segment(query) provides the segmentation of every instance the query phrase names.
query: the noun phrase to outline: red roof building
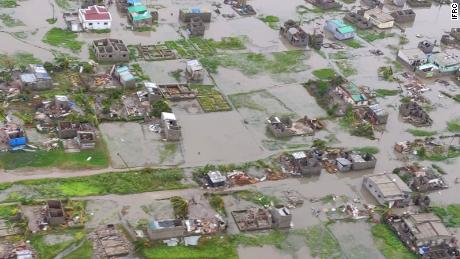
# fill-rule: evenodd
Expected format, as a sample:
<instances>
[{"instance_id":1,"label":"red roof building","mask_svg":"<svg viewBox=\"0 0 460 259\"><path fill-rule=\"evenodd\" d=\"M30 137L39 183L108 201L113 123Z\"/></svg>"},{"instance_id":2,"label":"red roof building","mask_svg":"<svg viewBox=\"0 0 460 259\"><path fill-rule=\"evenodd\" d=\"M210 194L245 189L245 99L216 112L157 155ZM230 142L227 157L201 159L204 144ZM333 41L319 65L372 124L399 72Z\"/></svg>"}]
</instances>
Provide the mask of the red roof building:
<instances>
[{"instance_id":1,"label":"red roof building","mask_svg":"<svg viewBox=\"0 0 460 259\"><path fill-rule=\"evenodd\" d=\"M83 27L85 29L93 30L110 29L111 23L112 18L110 13L106 7L94 5L95 6L89 6L88 8L79 10L79 17Z\"/></svg>"}]
</instances>

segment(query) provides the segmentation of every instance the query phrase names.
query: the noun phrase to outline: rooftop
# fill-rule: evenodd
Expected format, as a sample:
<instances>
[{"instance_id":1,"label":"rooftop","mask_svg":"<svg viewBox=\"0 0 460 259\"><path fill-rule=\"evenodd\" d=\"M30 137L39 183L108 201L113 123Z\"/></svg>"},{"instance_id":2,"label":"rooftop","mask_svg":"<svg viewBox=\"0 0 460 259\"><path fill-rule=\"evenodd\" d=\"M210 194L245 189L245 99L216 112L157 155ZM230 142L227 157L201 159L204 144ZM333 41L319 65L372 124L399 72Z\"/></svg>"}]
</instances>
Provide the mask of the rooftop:
<instances>
[{"instance_id":1,"label":"rooftop","mask_svg":"<svg viewBox=\"0 0 460 259\"><path fill-rule=\"evenodd\" d=\"M424 213L418 214L411 215L403 220L409 228L412 234L419 240L426 240L437 239L440 237L450 237L451 234L441 221L439 217L432 213Z\"/></svg>"},{"instance_id":2,"label":"rooftop","mask_svg":"<svg viewBox=\"0 0 460 259\"><path fill-rule=\"evenodd\" d=\"M410 193L411 191L409 187L396 175L395 174L381 173L383 174L379 174L368 176L368 178L372 180L377 186L380 190L384 197L399 196L400 196L404 195L404 193Z\"/></svg>"},{"instance_id":3,"label":"rooftop","mask_svg":"<svg viewBox=\"0 0 460 259\"><path fill-rule=\"evenodd\" d=\"M451 53L441 52L439 53L433 54L432 57L433 62L441 66L450 66L459 65L460 63L460 58L458 55Z\"/></svg>"},{"instance_id":4,"label":"rooftop","mask_svg":"<svg viewBox=\"0 0 460 259\"><path fill-rule=\"evenodd\" d=\"M81 9L79 10L80 14L85 18L83 19L90 21L107 20L111 20L111 16L109 11L103 6L99 6L95 5L94 6L90 6L86 9Z\"/></svg>"}]
</instances>

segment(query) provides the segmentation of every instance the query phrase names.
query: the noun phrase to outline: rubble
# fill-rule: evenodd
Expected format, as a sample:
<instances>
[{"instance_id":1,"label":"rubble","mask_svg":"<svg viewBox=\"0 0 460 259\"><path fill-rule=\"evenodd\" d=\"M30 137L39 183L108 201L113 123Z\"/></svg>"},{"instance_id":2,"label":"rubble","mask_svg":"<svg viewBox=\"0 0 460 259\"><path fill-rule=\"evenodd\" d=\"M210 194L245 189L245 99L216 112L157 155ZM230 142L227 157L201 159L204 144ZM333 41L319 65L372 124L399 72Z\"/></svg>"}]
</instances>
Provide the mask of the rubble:
<instances>
[{"instance_id":1,"label":"rubble","mask_svg":"<svg viewBox=\"0 0 460 259\"><path fill-rule=\"evenodd\" d=\"M412 165L403 167L400 168L396 168L393 172L400 176L413 191L418 192L428 192L440 190L448 188L445 180L431 168L427 167L422 167L418 165Z\"/></svg>"},{"instance_id":2,"label":"rubble","mask_svg":"<svg viewBox=\"0 0 460 259\"><path fill-rule=\"evenodd\" d=\"M324 128L324 124L320 121L316 119L309 119L306 115L305 117L294 122L287 116L283 116L279 117L273 115L267 119L267 128L275 137L280 138L296 136L307 135L314 135L315 131L320 130Z\"/></svg>"},{"instance_id":3,"label":"rubble","mask_svg":"<svg viewBox=\"0 0 460 259\"><path fill-rule=\"evenodd\" d=\"M111 258L123 256L126 256L133 252L133 247L131 243L127 240L125 236L121 234L119 230L116 229L115 225L109 224L109 225L98 227L94 232L90 234L90 238L93 241L94 253L100 257L107 258Z\"/></svg>"},{"instance_id":4,"label":"rubble","mask_svg":"<svg viewBox=\"0 0 460 259\"><path fill-rule=\"evenodd\" d=\"M284 25L280 27L280 34L291 44L296 47L306 47L309 43L309 37L307 33L301 28L299 24L292 20L289 20L284 23Z\"/></svg>"},{"instance_id":5,"label":"rubble","mask_svg":"<svg viewBox=\"0 0 460 259\"><path fill-rule=\"evenodd\" d=\"M407 103L402 103L399 107L399 113L405 122L411 123L413 125L418 127L427 126L431 126L433 122L429 115L423 109L418 103L414 102L409 102Z\"/></svg>"},{"instance_id":6,"label":"rubble","mask_svg":"<svg viewBox=\"0 0 460 259\"><path fill-rule=\"evenodd\" d=\"M231 214L235 221L240 231L247 231L264 230L272 228L272 216L269 211L270 210L259 208L251 208L244 210L232 211Z\"/></svg>"}]
</instances>

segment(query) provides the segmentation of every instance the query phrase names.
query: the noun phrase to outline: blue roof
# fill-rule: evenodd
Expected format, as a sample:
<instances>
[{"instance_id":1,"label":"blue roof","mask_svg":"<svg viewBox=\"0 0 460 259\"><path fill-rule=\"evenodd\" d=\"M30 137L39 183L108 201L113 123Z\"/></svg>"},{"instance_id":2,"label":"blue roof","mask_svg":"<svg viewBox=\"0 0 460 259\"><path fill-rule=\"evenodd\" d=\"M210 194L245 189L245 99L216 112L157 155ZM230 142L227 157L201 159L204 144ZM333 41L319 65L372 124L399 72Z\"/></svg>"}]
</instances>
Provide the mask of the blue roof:
<instances>
[{"instance_id":1,"label":"blue roof","mask_svg":"<svg viewBox=\"0 0 460 259\"><path fill-rule=\"evenodd\" d=\"M126 71L129 71L129 68L126 66L120 66L122 67L118 67L116 70L117 73L119 74Z\"/></svg>"},{"instance_id":2,"label":"blue roof","mask_svg":"<svg viewBox=\"0 0 460 259\"><path fill-rule=\"evenodd\" d=\"M141 0L127 0L127 3L132 5L141 4Z\"/></svg>"},{"instance_id":3,"label":"blue roof","mask_svg":"<svg viewBox=\"0 0 460 259\"><path fill-rule=\"evenodd\" d=\"M26 137L20 137L18 138L14 138L9 140L9 143L10 147L16 147L20 146L25 145L27 141L26 142Z\"/></svg>"}]
</instances>

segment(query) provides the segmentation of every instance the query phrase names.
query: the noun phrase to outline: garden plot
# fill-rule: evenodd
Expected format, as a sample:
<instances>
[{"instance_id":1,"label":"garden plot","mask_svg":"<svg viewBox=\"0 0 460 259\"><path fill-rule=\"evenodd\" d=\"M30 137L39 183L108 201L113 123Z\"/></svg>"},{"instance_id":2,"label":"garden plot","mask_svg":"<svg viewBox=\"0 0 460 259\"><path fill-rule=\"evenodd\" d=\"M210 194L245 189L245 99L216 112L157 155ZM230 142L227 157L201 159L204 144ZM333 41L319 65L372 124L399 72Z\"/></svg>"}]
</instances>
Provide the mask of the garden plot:
<instances>
[{"instance_id":1,"label":"garden plot","mask_svg":"<svg viewBox=\"0 0 460 259\"><path fill-rule=\"evenodd\" d=\"M201 106L204 112L211 112L228 111L232 109L226 99L222 95L222 94L215 89L213 85L192 85L191 88L197 91L197 99Z\"/></svg>"},{"instance_id":2,"label":"garden plot","mask_svg":"<svg viewBox=\"0 0 460 259\"><path fill-rule=\"evenodd\" d=\"M183 162L182 154L180 151L180 144L170 143L162 141L160 134L152 132L148 129L148 125L142 125L135 123L103 123L100 126L103 137L107 144L113 168L119 168L134 167L160 165L176 165Z\"/></svg>"},{"instance_id":3,"label":"garden plot","mask_svg":"<svg viewBox=\"0 0 460 259\"><path fill-rule=\"evenodd\" d=\"M369 223L365 222L352 222L348 223L342 222L337 222L334 224L329 225L329 228L337 239L339 241L341 249L347 258L385 258L376 248L373 241L372 236L370 232L370 227Z\"/></svg>"},{"instance_id":4,"label":"garden plot","mask_svg":"<svg viewBox=\"0 0 460 259\"><path fill-rule=\"evenodd\" d=\"M209 113L197 115L188 114L180 110L173 109L182 127L182 143L184 151L185 163L188 166L201 165L226 162L235 163L257 159L265 155L249 131L244 127L243 120L237 112L213 113ZM218 146L218 151L215 150Z\"/></svg>"},{"instance_id":5,"label":"garden plot","mask_svg":"<svg viewBox=\"0 0 460 259\"><path fill-rule=\"evenodd\" d=\"M185 73L186 65L185 61L175 60L166 60L159 62L138 62L144 72L144 74L148 75L152 81L158 85L178 83L186 83L187 81ZM204 73L204 78L202 84L207 84L205 85L213 84L207 73Z\"/></svg>"}]
</instances>

